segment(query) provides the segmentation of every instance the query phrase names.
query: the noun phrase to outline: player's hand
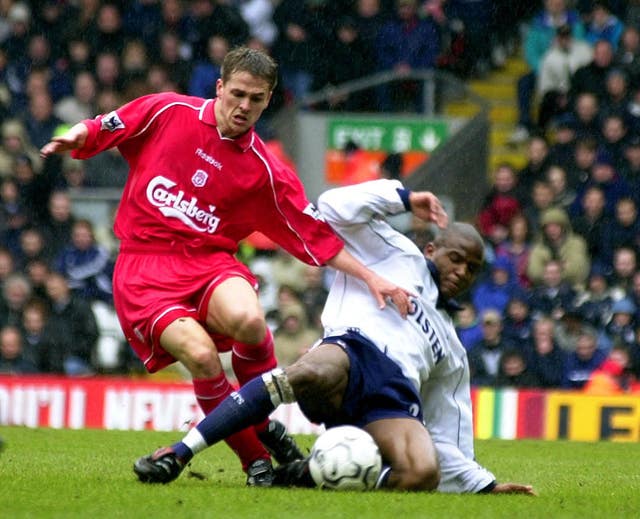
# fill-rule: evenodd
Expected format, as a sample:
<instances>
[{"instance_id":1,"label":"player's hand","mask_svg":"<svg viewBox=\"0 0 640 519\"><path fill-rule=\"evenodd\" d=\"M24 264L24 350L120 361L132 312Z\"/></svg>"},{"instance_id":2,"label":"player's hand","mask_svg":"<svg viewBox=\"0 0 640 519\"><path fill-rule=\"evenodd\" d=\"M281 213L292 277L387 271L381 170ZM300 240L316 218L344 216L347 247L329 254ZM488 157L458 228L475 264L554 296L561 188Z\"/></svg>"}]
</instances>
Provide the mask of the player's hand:
<instances>
[{"instance_id":1,"label":"player's hand","mask_svg":"<svg viewBox=\"0 0 640 519\"><path fill-rule=\"evenodd\" d=\"M409 201L412 213L425 222L430 222L434 223L440 228L445 228L448 223L448 216L439 199L433 193L426 191L410 192Z\"/></svg>"},{"instance_id":2,"label":"player's hand","mask_svg":"<svg viewBox=\"0 0 640 519\"><path fill-rule=\"evenodd\" d=\"M46 158L53 154L60 154L75 149L81 148L84 144L88 135L88 129L82 122L75 125L62 135L51 138L51 141L43 146L40 151L40 155L42 158Z\"/></svg>"},{"instance_id":3,"label":"player's hand","mask_svg":"<svg viewBox=\"0 0 640 519\"><path fill-rule=\"evenodd\" d=\"M416 295L390 282L378 275L372 272L370 276L366 280L368 286L371 292L378 302L380 310L386 307L387 302L392 302L396 307L403 318L405 319L413 304L409 298Z\"/></svg>"},{"instance_id":4,"label":"player's hand","mask_svg":"<svg viewBox=\"0 0 640 519\"><path fill-rule=\"evenodd\" d=\"M512 483L498 483L493 489L490 493L499 494L520 494L533 496L537 496L537 493L533 489L532 485L524 485Z\"/></svg>"}]
</instances>

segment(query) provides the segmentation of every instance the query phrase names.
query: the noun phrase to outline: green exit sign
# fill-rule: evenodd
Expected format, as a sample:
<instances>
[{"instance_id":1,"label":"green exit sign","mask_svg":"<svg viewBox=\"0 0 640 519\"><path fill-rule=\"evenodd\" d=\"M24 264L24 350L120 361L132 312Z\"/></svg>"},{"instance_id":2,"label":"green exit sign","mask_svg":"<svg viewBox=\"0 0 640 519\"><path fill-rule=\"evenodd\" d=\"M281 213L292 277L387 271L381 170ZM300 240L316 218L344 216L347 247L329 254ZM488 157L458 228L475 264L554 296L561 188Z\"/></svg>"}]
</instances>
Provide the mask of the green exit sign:
<instances>
[{"instance_id":1,"label":"green exit sign","mask_svg":"<svg viewBox=\"0 0 640 519\"><path fill-rule=\"evenodd\" d=\"M396 153L411 151L420 151L430 153L448 139L448 126L446 122L428 120L414 121L399 119L364 119L330 118L328 125L328 149L343 149L348 142L352 141L362 149L369 150L378 150Z\"/></svg>"}]
</instances>

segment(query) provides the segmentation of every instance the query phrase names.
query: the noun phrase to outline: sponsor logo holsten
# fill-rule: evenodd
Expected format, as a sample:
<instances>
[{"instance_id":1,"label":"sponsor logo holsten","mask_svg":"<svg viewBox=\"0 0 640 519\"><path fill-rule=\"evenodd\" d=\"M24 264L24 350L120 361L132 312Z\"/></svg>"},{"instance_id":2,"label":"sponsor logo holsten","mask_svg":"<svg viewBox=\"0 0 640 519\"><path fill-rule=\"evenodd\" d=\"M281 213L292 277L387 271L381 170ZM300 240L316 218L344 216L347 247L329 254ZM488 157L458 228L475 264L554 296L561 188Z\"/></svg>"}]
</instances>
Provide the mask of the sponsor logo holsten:
<instances>
[{"instance_id":1,"label":"sponsor logo holsten","mask_svg":"<svg viewBox=\"0 0 640 519\"><path fill-rule=\"evenodd\" d=\"M199 232L204 232L212 234L216 231L221 219L214 215L215 205L208 205L206 209L199 206L197 197L186 198L184 190L176 190L172 189L178 184L163 176L157 176L152 179L147 186L146 193L147 198L152 205L159 208L160 212L165 216L171 218L177 218L189 227Z\"/></svg>"}]
</instances>

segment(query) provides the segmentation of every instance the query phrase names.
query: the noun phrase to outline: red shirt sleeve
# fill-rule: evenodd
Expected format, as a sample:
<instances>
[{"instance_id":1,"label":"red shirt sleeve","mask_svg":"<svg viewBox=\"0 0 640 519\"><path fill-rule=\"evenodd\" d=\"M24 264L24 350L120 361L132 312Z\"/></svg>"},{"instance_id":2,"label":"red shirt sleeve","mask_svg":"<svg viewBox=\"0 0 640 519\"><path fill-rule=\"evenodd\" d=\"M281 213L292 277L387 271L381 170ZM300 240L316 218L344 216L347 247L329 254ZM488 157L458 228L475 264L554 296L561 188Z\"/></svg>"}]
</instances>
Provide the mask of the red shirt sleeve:
<instances>
[{"instance_id":1,"label":"red shirt sleeve","mask_svg":"<svg viewBox=\"0 0 640 519\"><path fill-rule=\"evenodd\" d=\"M296 173L271 154L261 144L258 151L265 156L272 174L272 183L266 188L271 192L266 196L260 198L262 202L257 209L259 217L257 225L259 230L303 262L314 265L323 265L337 254L345 245L324 220L315 206L308 200L301 182Z\"/></svg>"},{"instance_id":2,"label":"red shirt sleeve","mask_svg":"<svg viewBox=\"0 0 640 519\"><path fill-rule=\"evenodd\" d=\"M161 108L170 105L172 101L179 102L175 93L164 93L162 94L152 94L135 99L114 111L96 116L95 118L82 121L87 127L89 131L85 144L81 149L73 150L71 154L74 159L86 159L106 150L117 146L127 140L143 135L145 130L152 124L154 120L161 112Z\"/></svg>"}]
</instances>

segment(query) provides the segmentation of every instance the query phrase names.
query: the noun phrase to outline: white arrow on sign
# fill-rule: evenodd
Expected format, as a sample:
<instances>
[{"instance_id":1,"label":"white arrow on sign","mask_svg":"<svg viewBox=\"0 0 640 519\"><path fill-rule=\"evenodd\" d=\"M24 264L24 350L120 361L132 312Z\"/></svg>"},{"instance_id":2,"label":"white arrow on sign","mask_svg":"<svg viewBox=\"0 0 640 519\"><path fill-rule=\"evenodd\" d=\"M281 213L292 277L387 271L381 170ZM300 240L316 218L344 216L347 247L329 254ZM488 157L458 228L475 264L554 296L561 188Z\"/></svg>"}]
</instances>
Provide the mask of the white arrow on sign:
<instances>
[{"instance_id":1,"label":"white arrow on sign","mask_svg":"<svg viewBox=\"0 0 640 519\"><path fill-rule=\"evenodd\" d=\"M431 152L440 144L441 140L433 129L426 129L420 138L420 144L426 151Z\"/></svg>"}]
</instances>

